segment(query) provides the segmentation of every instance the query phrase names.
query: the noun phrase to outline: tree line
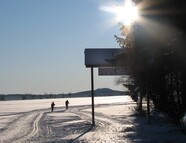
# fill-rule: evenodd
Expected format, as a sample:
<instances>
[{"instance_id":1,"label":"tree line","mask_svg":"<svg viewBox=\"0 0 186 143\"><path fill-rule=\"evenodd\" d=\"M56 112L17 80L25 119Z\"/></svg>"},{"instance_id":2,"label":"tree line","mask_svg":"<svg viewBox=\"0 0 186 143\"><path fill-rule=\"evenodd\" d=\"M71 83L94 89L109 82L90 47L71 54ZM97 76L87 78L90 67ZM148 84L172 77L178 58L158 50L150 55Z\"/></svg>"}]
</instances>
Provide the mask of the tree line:
<instances>
[{"instance_id":1,"label":"tree line","mask_svg":"<svg viewBox=\"0 0 186 143\"><path fill-rule=\"evenodd\" d=\"M127 77L123 76L116 82L121 83L131 91L131 97L135 100L140 99L140 103L142 103L142 98L148 94L150 98L153 103L156 110L160 110L169 114L172 119L177 123L186 111L186 55L185 57L186 49L186 33L186 0L164 0L166 1L158 0L133 0L137 7L139 7L139 12L140 16L139 21L134 22L132 25L128 26L121 24L120 25L121 36L115 36L116 40L121 48L123 49L123 53L117 57L117 61L121 61L123 67L128 68L128 73ZM142 104L140 104L139 111L143 110L142 109Z\"/></svg>"}]
</instances>

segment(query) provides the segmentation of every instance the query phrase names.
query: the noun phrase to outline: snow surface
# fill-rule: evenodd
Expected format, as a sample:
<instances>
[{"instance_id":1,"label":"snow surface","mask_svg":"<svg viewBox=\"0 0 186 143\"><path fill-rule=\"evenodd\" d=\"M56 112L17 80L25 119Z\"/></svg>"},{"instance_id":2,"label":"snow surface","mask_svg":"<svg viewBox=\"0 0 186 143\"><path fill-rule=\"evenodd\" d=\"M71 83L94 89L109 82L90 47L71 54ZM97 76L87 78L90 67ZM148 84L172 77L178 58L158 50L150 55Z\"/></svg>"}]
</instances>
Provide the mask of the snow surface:
<instances>
[{"instance_id":1,"label":"snow surface","mask_svg":"<svg viewBox=\"0 0 186 143\"><path fill-rule=\"evenodd\" d=\"M186 140L186 136L180 131L179 127L171 123L165 115L161 113L153 113L151 116L151 124L147 124L147 120L146 116L140 116L136 114L134 109L136 105L129 96L111 96L107 97L95 97L95 126L91 126L92 119L91 112L91 97L81 98L69 98L70 103L69 110L66 111L64 106L65 98L57 99L26 100L12 101L1 101L0 104L1 111L0 112L0 143L25 143L29 142L34 143L64 143L68 142L79 143L128 143L184 143ZM50 111L50 105L53 100L56 104L53 112Z\"/></svg>"}]
</instances>

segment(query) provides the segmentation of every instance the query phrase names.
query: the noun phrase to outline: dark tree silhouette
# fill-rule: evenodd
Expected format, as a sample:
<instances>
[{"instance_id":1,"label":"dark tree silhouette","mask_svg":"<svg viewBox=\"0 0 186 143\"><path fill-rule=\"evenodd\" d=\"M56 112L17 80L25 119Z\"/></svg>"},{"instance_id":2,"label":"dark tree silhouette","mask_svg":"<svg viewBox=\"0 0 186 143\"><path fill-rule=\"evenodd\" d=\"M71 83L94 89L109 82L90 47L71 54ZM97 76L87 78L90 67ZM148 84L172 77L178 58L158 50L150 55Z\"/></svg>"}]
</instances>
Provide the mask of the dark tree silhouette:
<instances>
[{"instance_id":1,"label":"dark tree silhouette","mask_svg":"<svg viewBox=\"0 0 186 143\"><path fill-rule=\"evenodd\" d=\"M182 0L168 0L164 1L160 0L152 1L154 0L133 0L137 5L137 6L141 7L140 11L142 22L135 22L132 26L128 27L121 24L120 23L121 37L115 36L116 40L120 47L124 49L123 59L122 57L123 66L129 68L129 80L119 80L124 81L123 84L131 90L133 99L136 99L137 93L136 95L135 90L138 86L138 92L140 92L141 98L148 92L149 95L154 104L156 110L160 110L166 112L176 121L178 121L186 111L186 55L185 57L186 49L186 42L185 44L186 36L186 1Z\"/></svg>"}]
</instances>

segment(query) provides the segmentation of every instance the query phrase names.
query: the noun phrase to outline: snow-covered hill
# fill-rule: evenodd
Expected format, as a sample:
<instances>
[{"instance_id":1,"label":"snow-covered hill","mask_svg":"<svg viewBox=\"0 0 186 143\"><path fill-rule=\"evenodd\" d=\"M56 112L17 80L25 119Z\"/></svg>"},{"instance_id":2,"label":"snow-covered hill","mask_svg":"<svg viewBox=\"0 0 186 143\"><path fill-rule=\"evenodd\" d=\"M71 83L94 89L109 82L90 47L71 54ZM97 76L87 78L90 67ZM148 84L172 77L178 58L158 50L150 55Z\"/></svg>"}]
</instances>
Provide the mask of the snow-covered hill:
<instances>
[{"instance_id":1,"label":"snow-covered hill","mask_svg":"<svg viewBox=\"0 0 186 143\"><path fill-rule=\"evenodd\" d=\"M42 99L59 98L63 98L80 97L90 97L91 95L91 91L89 90L85 91L83 91L74 93L60 94L45 94L41 95L37 94L14 94L0 95L0 101L13 100L19 100L36 99ZM123 91L113 90L109 88L99 88L94 91L94 96L114 96L123 95L127 95L130 93Z\"/></svg>"}]
</instances>

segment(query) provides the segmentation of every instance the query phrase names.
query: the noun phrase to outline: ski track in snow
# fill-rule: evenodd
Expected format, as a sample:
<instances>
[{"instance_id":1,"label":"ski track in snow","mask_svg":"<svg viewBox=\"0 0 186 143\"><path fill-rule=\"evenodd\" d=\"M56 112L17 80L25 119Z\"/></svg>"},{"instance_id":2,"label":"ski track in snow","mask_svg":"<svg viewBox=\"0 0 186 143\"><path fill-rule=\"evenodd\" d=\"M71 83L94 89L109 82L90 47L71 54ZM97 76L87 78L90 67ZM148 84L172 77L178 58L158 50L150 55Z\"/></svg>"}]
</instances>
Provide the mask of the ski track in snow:
<instances>
[{"instance_id":1,"label":"ski track in snow","mask_svg":"<svg viewBox=\"0 0 186 143\"><path fill-rule=\"evenodd\" d=\"M35 119L33 124L33 128L32 132L20 139L14 142L17 143L21 143L26 141L32 137L36 134L37 134L37 133L39 129L38 124L42 116L42 113L38 114L36 119Z\"/></svg>"},{"instance_id":2,"label":"ski track in snow","mask_svg":"<svg viewBox=\"0 0 186 143\"><path fill-rule=\"evenodd\" d=\"M34 111L30 112L24 113L21 115L19 115L15 117L10 117L13 118L7 125L1 133L0 136L1 134L0 142L5 143L13 142L18 143L24 142L29 138L33 136L37 133L38 129L38 124L40 117L41 119L42 113L37 112ZM32 132L29 131L33 130L32 131ZM6 116L8 116L7 114Z\"/></svg>"}]
</instances>

